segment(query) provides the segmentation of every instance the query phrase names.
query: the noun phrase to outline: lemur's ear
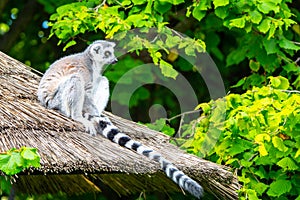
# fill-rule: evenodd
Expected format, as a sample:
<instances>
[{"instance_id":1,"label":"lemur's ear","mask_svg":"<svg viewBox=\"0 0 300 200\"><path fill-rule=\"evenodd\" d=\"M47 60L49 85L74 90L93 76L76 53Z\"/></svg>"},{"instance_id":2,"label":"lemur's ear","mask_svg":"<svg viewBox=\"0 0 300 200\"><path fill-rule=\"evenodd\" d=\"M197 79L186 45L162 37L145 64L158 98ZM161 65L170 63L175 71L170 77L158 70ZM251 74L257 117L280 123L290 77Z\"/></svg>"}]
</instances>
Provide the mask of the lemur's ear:
<instances>
[{"instance_id":1,"label":"lemur's ear","mask_svg":"<svg viewBox=\"0 0 300 200\"><path fill-rule=\"evenodd\" d=\"M103 47L101 43L94 43L96 44L92 44L90 48L90 52L92 55L97 54L98 54L102 51Z\"/></svg>"},{"instance_id":2,"label":"lemur's ear","mask_svg":"<svg viewBox=\"0 0 300 200\"><path fill-rule=\"evenodd\" d=\"M114 47L117 45L113 42L110 42L111 46Z\"/></svg>"}]
</instances>

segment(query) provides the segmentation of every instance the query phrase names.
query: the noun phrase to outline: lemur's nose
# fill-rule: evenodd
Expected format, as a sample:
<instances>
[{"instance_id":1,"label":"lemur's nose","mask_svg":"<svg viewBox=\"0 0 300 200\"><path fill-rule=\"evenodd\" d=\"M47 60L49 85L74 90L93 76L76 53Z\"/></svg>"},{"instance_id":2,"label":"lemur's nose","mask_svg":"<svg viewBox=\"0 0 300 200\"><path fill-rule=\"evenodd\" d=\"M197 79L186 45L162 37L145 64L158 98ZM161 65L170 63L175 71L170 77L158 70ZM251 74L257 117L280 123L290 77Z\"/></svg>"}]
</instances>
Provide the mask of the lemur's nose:
<instances>
[{"instance_id":1,"label":"lemur's nose","mask_svg":"<svg viewBox=\"0 0 300 200\"><path fill-rule=\"evenodd\" d=\"M117 63L118 59L116 58L114 58L111 62L111 64L113 64Z\"/></svg>"}]
</instances>

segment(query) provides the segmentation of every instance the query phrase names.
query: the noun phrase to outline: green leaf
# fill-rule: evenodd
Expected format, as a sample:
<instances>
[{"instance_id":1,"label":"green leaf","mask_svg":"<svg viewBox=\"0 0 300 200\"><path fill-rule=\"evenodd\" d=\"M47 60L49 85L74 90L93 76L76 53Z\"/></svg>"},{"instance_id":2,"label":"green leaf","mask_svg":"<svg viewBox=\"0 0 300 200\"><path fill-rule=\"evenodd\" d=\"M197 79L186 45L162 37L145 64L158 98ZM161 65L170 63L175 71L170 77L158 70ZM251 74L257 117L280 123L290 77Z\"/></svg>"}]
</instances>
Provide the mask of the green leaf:
<instances>
[{"instance_id":1,"label":"green leaf","mask_svg":"<svg viewBox=\"0 0 300 200\"><path fill-rule=\"evenodd\" d=\"M288 79L284 77L280 76L276 77L268 77L270 80L271 86L277 89L287 90L289 87L290 86L289 83Z\"/></svg>"},{"instance_id":2,"label":"green leaf","mask_svg":"<svg viewBox=\"0 0 300 200\"><path fill-rule=\"evenodd\" d=\"M67 4L62 6L61 6L56 9L56 12L60 15L64 15L70 11L71 9L72 11L72 5L71 4Z\"/></svg>"},{"instance_id":3,"label":"green leaf","mask_svg":"<svg viewBox=\"0 0 300 200\"><path fill-rule=\"evenodd\" d=\"M259 198L257 196L257 192L255 190L251 189L247 189L247 195L249 200L259 200Z\"/></svg>"},{"instance_id":4,"label":"green leaf","mask_svg":"<svg viewBox=\"0 0 300 200\"><path fill-rule=\"evenodd\" d=\"M258 167L260 168L253 173L256 175L261 179L267 179L268 177L268 173L264 168L262 165Z\"/></svg>"},{"instance_id":5,"label":"green leaf","mask_svg":"<svg viewBox=\"0 0 300 200\"><path fill-rule=\"evenodd\" d=\"M11 152L9 156L5 155L6 156L1 155L0 160L0 170L1 170L8 175L11 175L19 173L22 169L21 167L24 161L23 160L21 156L18 152Z\"/></svg>"},{"instance_id":6,"label":"green leaf","mask_svg":"<svg viewBox=\"0 0 300 200\"><path fill-rule=\"evenodd\" d=\"M255 72L257 72L260 68L260 63L258 62L256 62L252 60L251 59L249 65L251 70Z\"/></svg>"},{"instance_id":7,"label":"green leaf","mask_svg":"<svg viewBox=\"0 0 300 200\"><path fill-rule=\"evenodd\" d=\"M229 14L229 9L225 7L219 7L215 9L215 12L216 16L222 19L225 19Z\"/></svg>"},{"instance_id":8,"label":"green leaf","mask_svg":"<svg viewBox=\"0 0 300 200\"><path fill-rule=\"evenodd\" d=\"M189 56L196 56L195 49L193 45L188 45L185 49L185 53Z\"/></svg>"},{"instance_id":9,"label":"green leaf","mask_svg":"<svg viewBox=\"0 0 300 200\"><path fill-rule=\"evenodd\" d=\"M110 38L109 39L113 37L115 33L121 29L121 25L117 25L113 26L113 28L107 32L107 34L106 38Z\"/></svg>"},{"instance_id":10,"label":"green leaf","mask_svg":"<svg viewBox=\"0 0 300 200\"><path fill-rule=\"evenodd\" d=\"M268 195L274 197L278 197L284 194L289 192L292 188L291 182L288 180L278 180L274 181L274 182L270 184L270 187L268 191L267 192Z\"/></svg>"},{"instance_id":11,"label":"green leaf","mask_svg":"<svg viewBox=\"0 0 300 200\"><path fill-rule=\"evenodd\" d=\"M170 3L161 1L154 1L154 9L161 14L163 14L167 12L172 6Z\"/></svg>"},{"instance_id":12,"label":"green leaf","mask_svg":"<svg viewBox=\"0 0 300 200\"><path fill-rule=\"evenodd\" d=\"M255 161L256 164L259 165L273 165L273 161L271 160L269 156L264 156L262 157L257 157Z\"/></svg>"},{"instance_id":13,"label":"green leaf","mask_svg":"<svg viewBox=\"0 0 300 200\"><path fill-rule=\"evenodd\" d=\"M206 15L206 10L201 10L200 6L199 5L195 7L192 12L193 17L199 21L201 21Z\"/></svg>"},{"instance_id":14,"label":"green leaf","mask_svg":"<svg viewBox=\"0 0 300 200\"><path fill-rule=\"evenodd\" d=\"M161 69L162 74L166 77L170 77L171 78L176 79L176 78L178 74L178 72L174 69L172 65L168 63L161 59L160 61L160 65L159 66Z\"/></svg>"},{"instance_id":15,"label":"green leaf","mask_svg":"<svg viewBox=\"0 0 300 200\"><path fill-rule=\"evenodd\" d=\"M230 25L231 27L244 28L245 26L245 22L246 22L244 17L240 18L230 20L229 26Z\"/></svg>"},{"instance_id":16,"label":"green leaf","mask_svg":"<svg viewBox=\"0 0 300 200\"><path fill-rule=\"evenodd\" d=\"M0 169L3 170L2 167L7 164L10 158L10 155L4 154L0 154Z\"/></svg>"},{"instance_id":17,"label":"green leaf","mask_svg":"<svg viewBox=\"0 0 300 200\"><path fill-rule=\"evenodd\" d=\"M210 105L207 103L202 103L200 104L194 109L197 110L201 108L204 114L208 114L211 109Z\"/></svg>"},{"instance_id":18,"label":"green leaf","mask_svg":"<svg viewBox=\"0 0 300 200\"><path fill-rule=\"evenodd\" d=\"M300 156L300 150L299 148L294 157L295 159L299 157L297 156Z\"/></svg>"},{"instance_id":19,"label":"green leaf","mask_svg":"<svg viewBox=\"0 0 300 200\"><path fill-rule=\"evenodd\" d=\"M253 189L261 196L266 190L266 188L267 190L269 186L261 182L257 182L259 183L255 182L257 183L253 184Z\"/></svg>"},{"instance_id":20,"label":"green leaf","mask_svg":"<svg viewBox=\"0 0 300 200\"><path fill-rule=\"evenodd\" d=\"M297 45L291 41L286 39L287 38L282 38L279 42L279 46L282 48L286 49L293 50L297 51L300 50L300 46L298 45Z\"/></svg>"},{"instance_id":21,"label":"green leaf","mask_svg":"<svg viewBox=\"0 0 300 200\"><path fill-rule=\"evenodd\" d=\"M175 131L176 130L172 128L166 124L166 119L162 118L161 119L157 119L154 123L147 123L146 126L151 129L154 130L162 132L167 135L172 136L174 135Z\"/></svg>"},{"instance_id":22,"label":"green leaf","mask_svg":"<svg viewBox=\"0 0 300 200\"><path fill-rule=\"evenodd\" d=\"M262 18L263 17L261 13L256 10L252 11L248 14L250 14L250 18L253 23L255 24L259 24L261 22Z\"/></svg>"},{"instance_id":23,"label":"green leaf","mask_svg":"<svg viewBox=\"0 0 300 200\"><path fill-rule=\"evenodd\" d=\"M283 19L283 20L285 24L286 29L287 31L289 27L294 24L296 24L298 23L291 19Z\"/></svg>"},{"instance_id":24,"label":"green leaf","mask_svg":"<svg viewBox=\"0 0 300 200\"><path fill-rule=\"evenodd\" d=\"M271 24L268 36L268 39L272 38L275 34L275 33L277 26L276 26L273 24Z\"/></svg>"},{"instance_id":25,"label":"green leaf","mask_svg":"<svg viewBox=\"0 0 300 200\"><path fill-rule=\"evenodd\" d=\"M63 49L63 51L66 51L66 49L72 46L77 44L78 43L74 40L70 41L65 45L65 47Z\"/></svg>"},{"instance_id":26,"label":"green leaf","mask_svg":"<svg viewBox=\"0 0 300 200\"><path fill-rule=\"evenodd\" d=\"M255 142L260 143L266 141L268 141L268 143L271 139L269 135L265 133L261 133L263 134L257 134L255 137Z\"/></svg>"},{"instance_id":27,"label":"green leaf","mask_svg":"<svg viewBox=\"0 0 300 200\"><path fill-rule=\"evenodd\" d=\"M26 146L22 152L21 150L21 155L24 159L29 160L34 160L38 158L39 157L37 153L37 150L34 148L26 148Z\"/></svg>"},{"instance_id":28,"label":"green leaf","mask_svg":"<svg viewBox=\"0 0 300 200\"><path fill-rule=\"evenodd\" d=\"M298 72L299 71L299 67L297 67L295 63L290 63L288 64L283 66L283 69L289 73L292 72Z\"/></svg>"},{"instance_id":29,"label":"green leaf","mask_svg":"<svg viewBox=\"0 0 300 200\"><path fill-rule=\"evenodd\" d=\"M186 2L183 0L159 0L162 2L166 2L170 3L174 5L176 5Z\"/></svg>"},{"instance_id":30,"label":"green leaf","mask_svg":"<svg viewBox=\"0 0 300 200\"><path fill-rule=\"evenodd\" d=\"M153 13L152 12L152 9L153 1L151 0L149 1L148 1L147 5L144 11L144 13L149 14Z\"/></svg>"},{"instance_id":31,"label":"green leaf","mask_svg":"<svg viewBox=\"0 0 300 200\"><path fill-rule=\"evenodd\" d=\"M241 139L237 139L233 141L234 143L234 145L230 148L227 150L229 154L229 155L233 156L237 154L239 154L246 151L247 150L252 148L252 143L248 141ZM244 163L246 166L246 161L244 160L242 160Z\"/></svg>"},{"instance_id":32,"label":"green leaf","mask_svg":"<svg viewBox=\"0 0 300 200\"><path fill-rule=\"evenodd\" d=\"M258 10L265 14L267 14L271 11L273 11L278 12L279 10L279 8L280 7L276 6L276 4L270 1L262 1L260 2L262 3L257 6Z\"/></svg>"},{"instance_id":33,"label":"green leaf","mask_svg":"<svg viewBox=\"0 0 300 200\"><path fill-rule=\"evenodd\" d=\"M288 157L286 157L282 159L278 162L277 161L277 165L284 169L285 170L287 170L294 171L299 169L299 167L294 161L294 160Z\"/></svg>"},{"instance_id":34,"label":"green leaf","mask_svg":"<svg viewBox=\"0 0 300 200\"><path fill-rule=\"evenodd\" d=\"M181 41L181 40L179 36L175 36L167 35L167 38L165 43L168 48L173 48L173 47L178 45Z\"/></svg>"},{"instance_id":35,"label":"green leaf","mask_svg":"<svg viewBox=\"0 0 300 200\"><path fill-rule=\"evenodd\" d=\"M274 147L283 152L286 152L288 149L284 144L283 140L279 137L275 136L273 137L272 138L272 142L274 146Z\"/></svg>"},{"instance_id":36,"label":"green leaf","mask_svg":"<svg viewBox=\"0 0 300 200\"><path fill-rule=\"evenodd\" d=\"M263 44L268 55L271 54L278 53L280 51L277 45L277 40L275 39L263 39Z\"/></svg>"},{"instance_id":37,"label":"green leaf","mask_svg":"<svg viewBox=\"0 0 300 200\"><path fill-rule=\"evenodd\" d=\"M86 10L81 11L83 12L79 12L74 15L77 17L78 17L78 19L82 21L83 20L89 16L89 15L86 11Z\"/></svg>"},{"instance_id":38,"label":"green leaf","mask_svg":"<svg viewBox=\"0 0 300 200\"><path fill-rule=\"evenodd\" d=\"M225 6L229 4L229 0L213 0L213 3L216 9L217 8L223 6Z\"/></svg>"},{"instance_id":39,"label":"green leaf","mask_svg":"<svg viewBox=\"0 0 300 200\"><path fill-rule=\"evenodd\" d=\"M39 167L40 165L40 158L38 154L37 153L35 148L26 147L22 147L20 150L12 149L5 154L0 154L0 170L7 174L8 175L13 175L18 173L24 169L25 169L31 166L35 167Z\"/></svg>"},{"instance_id":40,"label":"green leaf","mask_svg":"<svg viewBox=\"0 0 300 200\"><path fill-rule=\"evenodd\" d=\"M167 125L165 125L161 131L162 132L167 135L172 137L172 135L173 137L175 133L175 129Z\"/></svg>"},{"instance_id":41,"label":"green leaf","mask_svg":"<svg viewBox=\"0 0 300 200\"><path fill-rule=\"evenodd\" d=\"M271 20L267 18L268 19L264 19L258 27L257 27L259 31L263 33L267 33L269 31L271 24Z\"/></svg>"},{"instance_id":42,"label":"green leaf","mask_svg":"<svg viewBox=\"0 0 300 200\"><path fill-rule=\"evenodd\" d=\"M49 19L52 21L54 21L58 19L59 15L58 13L55 13L51 15Z\"/></svg>"},{"instance_id":43,"label":"green leaf","mask_svg":"<svg viewBox=\"0 0 300 200\"><path fill-rule=\"evenodd\" d=\"M253 165L253 161L247 161L243 159L241 160L240 161L241 166L246 167L247 168L252 166Z\"/></svg>"},{"instance_id":44,"label":"green leaf","mask_svg":"<svg viewBox=\"0 0 300 200\"><path fill-rule=\"evenodd\" d=\"M272 87L277 88L279 87L281 82L278 78L274 77L268 77L270 80L270 84L271 82Z\"/></svg>"},{"instance_id":45,"label":"green leaf","mask_svg":"<svg viewBox=\"0 0 300 200\"><path fill-rule=\"evenodd\" d=\"M227 67L232 65L234 64L238 64L244 60L246 56L247 48L243 47L238 49L237 49L230 52L226 59L226 65Z\"/></svg>"},{"instance_id":46,"label":"green leaf","mask_svg":"<svg viewBox=\"0 0 300 200\"><path fill-rule=\"evenodd\" d=\"M131 0L125 0L122 2L122 6L129 6L131 4Z\"/></svg>"},{"instance_id":47,"label":"green leaf","mask_svg":"<svg viewBox=\"0 0 300 200\"><path fill-rule=\"evenodd\" d=\"M146 0L132 0L133 4L136 5L141 5L146 3L148 1Z\"/></svg>"},{"instance_id":48,"label":"green leaf","mask_svg":"<svg viewBox=\"0 0 300 200\"><path fill-rule=\"evenodd\" d=\"M245 77L241 79L234 85L230 87L232 88L236 88L241 86L245 83L246 79L246 77Z\"/></svg>"},{"instance_id":49,"label":"green leaf","mask_svg":"<svg viewBox=\"0 0 300 200\"><path fill-rule=\"evenodd\" d=\"M264 143L261 143L258 148L258 150L260 154L260 156L267 156L268 154L268 152L265 147Z\"/></svg>"}]
</instances>

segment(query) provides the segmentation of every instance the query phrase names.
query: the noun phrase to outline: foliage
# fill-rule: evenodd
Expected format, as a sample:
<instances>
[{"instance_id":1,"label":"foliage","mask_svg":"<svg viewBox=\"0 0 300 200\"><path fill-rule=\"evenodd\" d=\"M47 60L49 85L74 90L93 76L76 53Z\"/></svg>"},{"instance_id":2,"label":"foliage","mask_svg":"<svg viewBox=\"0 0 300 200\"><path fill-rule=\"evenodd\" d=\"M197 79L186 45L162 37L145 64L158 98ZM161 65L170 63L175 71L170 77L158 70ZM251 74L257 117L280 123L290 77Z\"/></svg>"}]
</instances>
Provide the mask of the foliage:
<instances>
[{"instance_id":1,"label":"foliage","mask_svg":"<svg viewBox=\"0 0 300 200\"><path fill-rule=\"evenodd\" d=\"M187 15L191 15L200 21L204 19L211 32L211 26L217 24L218 28L225 27L232 31L231 34L235 34L238 47L231 48L229 53L226 57L226 66L230 66L238 64L242 64L243 61L247 61L252 73L251 75L240 80L234 87L243 86L244 90L252 86L260 86L267 82L267 76L279 74L295 81L292 83L296 88L300 89L299 69L293 61L292 58L300 48L299 43L291 40L295 39L299 39L300 31L300 27L295 20L297 15L299 20L299 12L295 10L291 11L288 3L291 3L291 0L266 0L262 1L252 0L238 1L228 0L224 1L216 0L205 0L201 1L195 1L188 9ZM213 35L208 38L207 42L211 43L215 47L210 46L211 51L217 58L224 59L223 54L217 46L220 42L220 37L213 31ZM209 13L213 8L213 14Z\"/></svg>"},{"instance_id":2,"label":"foliage","mask_svg":"<svg viewBox=\"0 0 300 200\"><path fill-rule=\"evenodd\" d=\"M236 1L205 0L201 1L194 1L187 7L186 15L189 19L191 16L200 21L205 21L206 27L201 29L212 28L212 24L217 28L230 29L237 37L238 47L230 51L226 58L226 65L231 66L235 64L239 64L246 59L253 74L240 80L234 87L243 85L244 89L254 85L260 86L266 82L266 78L274 73L278 73L294 80L293 84L296 88L300 88L299 74L299 70L291 58L300 48L299 43L291 41L295 33L299 36L300 32L294 31L300 29L293 17L295 17L288 5L291 0L263 1ZM129 41L128 50L133 51L147 49L152 59L155 64L160 64L162 72L165 76L175 78L176 74L171 65L162 59L162 54L157 50L163 50L169 55L169 49L178 44L179 48L184 48L187 55L195 56L195 50L202 52L205 47L204 43L195 38L202 38L194 34L194 39L184 41L177 35L173 35L170 30L166 28L168 16L172 6L177 6L185 2L184 0L168 1L164 0L158 1L134 1L126 0L118 2L112 1L103 2L101 5L97 5L97 1L79 2L65 5L58 8L56 13L50 17L52 29L50 35L55 35L63 42L69 41L66 45L64 49L76 44L75 37L80 34L87 32L100 30L110 39L123 40L128 31L134 28L141 28L144 32L148 32L150 27L155 27L166 37L161 37L153 42L149 38L143 39L133 36L128 36ZM222 51L217 47L220 42L220 36L216 35L216 30L209 37L206 33L208 43L213 43L208 50L218 58L225 59Z\"/></svg>"},{"instance_id":3,"label":"foliage","mask_svg":"<svg viewBox=\"0 0 300 200\"><path fill-rule=\"evenodd\" d=\"M121 2L121 5L109 5L105 4L96 6L92 0L87 2L80 2L64 5L58 8L56 13L51 16L49 26L52 26L50 37L55 34L60 40L59 44L62 42L70 41L65 45L64 50L69 47L75 45L76 41L70 39L80 34L90 31L96 31L100 30L105 34L107 39L115 39L121 42L122 48L126 48L128 52L138 52L143 49L147 49L150 56L151 56L153 63L160 66L163 75L167 77L176 78L178 73L173 69L172 65L162 59L162 53L158 50L162 50L167 54L169 54L169 49L173 48L178 45L179 49L184 49L186 54L191 56L195 56L197 52L203 52L205 48L205 44L199 40L195 40L183 37L181 35L174 31L165 27L166 22L163 22L161 15L169 9L161 6L162 2L158 1L152 2L154 1L125 1ZM146 38L147 34L144 34L150 32L153 27L157 28L153 34L157 34L152 39ZM142 30L131 31L129 30L139 28ZM172 4L166 4L169 8ZM143 10L140 6L144 6ZM172 3L177 5L177 2ZM144 39L143 35L146 35Z\"/></svg>"},{"instance_id":4,"label":"foliage","mask_svg":"<svg viewBox=\"0 0 300 200\"><path fill-rule=\"evenodd\" d=\"M300 96L296 90L295 92L288 90L289 84L287 78L280 77L270 77L270 84L261 88L255 87L242 95L234 94L229 94L224 99L220 99L198 105L204 109L204 114L197 123L195 131L194 138L191 138L182 146L189 151L207 158L221 164L225 164L230 166L237 170L239 181L245 186L239 191L241 199L291 199L300 198L299 175L300 169ZM209 152L205 147L212 147Z\"/></svg>"},{"instance_id":5,"label":"foliage","mask_svg":"<svg viewBox=\"0 0 300 200\"><path fill-rule=\"evenodd\" d=\"M95 39L82 38L88 33L96 32L103 37L120 41L119 46L126 51L138 54L134 58L126 57L127 65L117 64L114 70L108 70L106 74L112 83L124 84L124 88L129 84L133 84L130 80L120 83L116 77L126 73L126 70L133 69L136 58L142 58L142 62L150 62L145 59L145 54L139 54L146 50L153 63L159 66L162 74L166 77L176 78L179 73L186 73L190 78L194 76L195 66L200 64L197 60L198 53L206 50L212 55L220 70L225 75L225 84L233 89L241 87L246 90L252 86L261 86L267 84L267 78L272 75L281 75L288 78L291 82L291 86L297 89L300 87L300 69L294 61L299 47L298 43L291 40L299 39L300 34L299 27L296 22L299 18L295 9L291 10L288 4L290 0L266 1L220 1L216 0L194 1L186 1L182 0L170 1L163 0L159 1L144 0L140 1L125 0L121 1L105 1L101 2L90 0L63 5L57 8L56 13L52 14L50 18L51 33L49 37L55 36L59 39L59 43L66 43L64 50L69 48L78 43L78 39L86 41ZM129 108L137 108L133 113L137 112L142 109L149 108L155 98L149 95L162 93L160 88L153 92L153 88L143 86L132 96ZM189 79L195 90L201 100L208 100L206 90L198 86L199 77ZM174 97L167 95L166 99L160 100L168 110L175 110L178 106ZM175 57L171 58L175 48L176 53L182 49L185 56L194 57L195 62L188 63L175 53ZM178 21L178 30L192 38L183 37L179 32L169 28L174 21ZM181 30L185 21L190 30ZM182 14L175 18L174 13L179 9ZM123 106L122 95L116 100ZM139 82L138 78L134 77L133 83ZM132 95L124 90L123 95ZM178 111L172 111L172 115L178 114ZM152 27L156 28L154 33ZM154 81L157 77L152 77ZM193 21L195 18L198 22ZM238 65L239 69L235 69Z\"/></svg>"},{"instance_id":6,"label":"foliage","mask_svg":"<svg viewBox=\"0 0 300 200\"><path fill-rule=\"evenodd\" d=\"M47 66L56 59L74 52L82 51L86 46L87 42L103 38L119 40L122 47L133 53L126 57L126 66L119 64L107 70L108 76L113 85L118 81L117 77L136 66L137 59L142 63L152 62L160 66L161 71L166 77L176 78L178 73L183 74L188 78L198 97L199 101L208 101L209 97L203 80L195 73L196 65L201 65L201 60L197 61L198 52L206 49L210 54L219 68L227 88L236 91L241 91L240 88L246 89L254 85L259 86L266 85L268 75L281 75L288 78L295 89L299 88L299 68L296 61L297 57L298 42L300 34L300 26L293 22L299 22L300 17L298 4L287 0L265 1L238 1L228 0L224 1L214 0L193 1L189 0L144 0L140 1L132 0L123 0L119 1L109 0L102 1L90 0L79 1L65 0L61 1L51 0L32 0L40 5L31 20L21 32L14 45L8 53L12 56L42 71L46 70ZM159 103L168 110L169 117L179 114L176 98L171 94L166 94L162 88L145 86L134 94L130 106L132 115L135 120L144 121L150 120L138 113L145 110L155 103ZM12 0L7 2L7 7L0 19L5 30L2 34L9 36L14 24L28 17L29 10L22 10L28 3ZM148 30L150 37L134 38L135 32L128 31L135 28L140 29L139 35ZM189 63L175 52L182 49L184 54L194 58L195 62ZM157 27L158 32L151 36L152 27ZM66 52L62 52L62 47L55 44L64 43ZM178 33L182 33L193 39L187 40ZM41 26L49 21L50 28ZM118 98L118 103L122 105L122 99ZM47 40L49 33L52 37ZM0 34L0 48L2 39ZM133 82L137 81L135 76Z\"/></svg>"},{"instance_id":7,"label":"foliage","mask_svg":"<svg viewBox=\"0 0 300 200\"><path fill-rule=\"evenodd\" d=\"M3 194L9 194L12 186L9 179L7 177L1 176L0 177L0 195L3 196Z\"/></svg>"},{"instance_id":8,"label":"foliage","mask_svg":"<svg viewBox=\"0 0 300 200\"><path fill-rule=\"evenodd\" d=\"M40 167L40 157L37 152L37 149L25 146L18 149L13 148L6 152L1 152L0 155L0 171L4 172L7 175L14 175L30 167ZM0 192L2 195L5 194L9 194L12 186L10 181L8 177L4 176L0 176Z\"/></svg>"},{"instance_id":9,"label":"foliage","mask_svg":"<svg viewBox=\"0 0 300 200\"><path fill-rule=\"evenodd\" d=\"M146 123L145 125L149 128L153 130L159 131L167 135L172 136L174 135L175 131L175 129L171 127L167 124L167 120L162 118L157 120L153 123Z\"/></svg>"},{"instance_id":10,"label":"foliage","mask_svg":"<svg viewBox=\"0 0 300 200\"><path fill-rule=\"evenodd\" d=\"M14 148L6 152L0 153L0 170L6 174L7 175L13 175L18 173L27 168L32 167L40 167L40 157L37 152L37 149L29 147L21 147L20 149L16 149Z\"/></svg>"}]
</instances>

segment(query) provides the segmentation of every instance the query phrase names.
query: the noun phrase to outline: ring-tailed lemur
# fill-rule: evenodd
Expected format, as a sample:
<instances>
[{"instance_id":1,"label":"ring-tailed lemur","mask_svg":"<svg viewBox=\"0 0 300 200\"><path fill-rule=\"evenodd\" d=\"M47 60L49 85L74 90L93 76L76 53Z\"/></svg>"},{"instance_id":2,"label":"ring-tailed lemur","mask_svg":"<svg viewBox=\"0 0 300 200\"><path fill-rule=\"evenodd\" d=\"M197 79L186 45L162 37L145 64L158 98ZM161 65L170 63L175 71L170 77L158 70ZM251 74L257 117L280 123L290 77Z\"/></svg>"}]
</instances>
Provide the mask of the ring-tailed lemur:
<instances>
[{"instance_id":1,"label":"ring-tailed lemur","mask_svg":"<svg viewBox=\"0 0 300 200\"><path fill-rule=\"evenodd\" d=\"M101 115L109 99L109 83L106 77L102 75L102 71L105 64L110 64L117 61L114 52L115 43L102 40L99 40L92 43L84 52L68 56L54 62L46 72L42 78L37 92L38 98L42 105L50 109L55 109L67 116L82 123L86 127L86 131L93 135L100 133L105 137L119 145L135 151L139 154L143 155L155 161L160 163L162 169L170 179L199 199L203 194L203 189L200 185L174 166L171 162L162 157L162 155L132 139L125 134L120 132L112 123L108 118Z\"/></svg>"}]
</instances>

